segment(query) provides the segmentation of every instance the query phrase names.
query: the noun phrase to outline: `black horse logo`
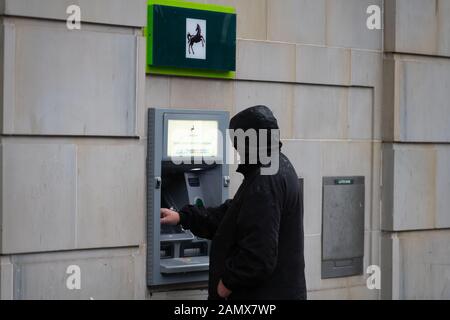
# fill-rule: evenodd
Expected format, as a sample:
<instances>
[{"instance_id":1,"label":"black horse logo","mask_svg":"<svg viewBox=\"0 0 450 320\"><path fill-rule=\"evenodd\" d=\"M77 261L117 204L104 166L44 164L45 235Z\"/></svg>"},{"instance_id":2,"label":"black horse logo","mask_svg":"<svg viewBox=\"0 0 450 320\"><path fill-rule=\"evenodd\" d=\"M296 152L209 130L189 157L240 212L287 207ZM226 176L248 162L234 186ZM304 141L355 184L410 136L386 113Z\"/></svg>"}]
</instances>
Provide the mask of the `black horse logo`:
<instances>
[{"instance_id":1,"label":"black horse logo","mask_svg":"<svg viewBox=\"0 0 450 320\"><path fill-rule=\"evenodd\" d=\"M199 24L197 24L196 30L195 28L196 33L195 35L191 35L188 31L187 36L187 40L189 44L188 50L190 55L191 53L192 50L192 54L196 55L195 54L193 46L196 43L202 42L202 47L204 47L205 41L205 40L201 33L201 29Z\"/></svg>"}]
</instances>

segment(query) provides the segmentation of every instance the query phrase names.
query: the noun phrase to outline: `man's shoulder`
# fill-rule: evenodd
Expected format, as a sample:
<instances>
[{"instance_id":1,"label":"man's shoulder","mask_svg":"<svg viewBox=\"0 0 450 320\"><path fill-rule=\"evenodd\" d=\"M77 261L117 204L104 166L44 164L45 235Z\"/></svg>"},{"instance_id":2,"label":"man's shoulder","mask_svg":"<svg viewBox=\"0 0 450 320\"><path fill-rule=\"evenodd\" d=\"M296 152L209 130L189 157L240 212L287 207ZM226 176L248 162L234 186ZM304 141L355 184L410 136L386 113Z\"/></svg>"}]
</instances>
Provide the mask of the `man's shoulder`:
<instances>
[{"instance_id":1,"label":"man's shoulder","mask_svg":"<svg viewBox=\"0 0 450 320\"><path fill-rule=\"evenodd\" d=\"M254 182L257 183L266 184L281 183L289 181L293 179L297 180L298 178L295 170L293 166L289 160L285 155L280 153L280 159L279 163L278 170L271 172L265 174L262 168L259 173L255 178Z\"/></svg>"}]
</instances>

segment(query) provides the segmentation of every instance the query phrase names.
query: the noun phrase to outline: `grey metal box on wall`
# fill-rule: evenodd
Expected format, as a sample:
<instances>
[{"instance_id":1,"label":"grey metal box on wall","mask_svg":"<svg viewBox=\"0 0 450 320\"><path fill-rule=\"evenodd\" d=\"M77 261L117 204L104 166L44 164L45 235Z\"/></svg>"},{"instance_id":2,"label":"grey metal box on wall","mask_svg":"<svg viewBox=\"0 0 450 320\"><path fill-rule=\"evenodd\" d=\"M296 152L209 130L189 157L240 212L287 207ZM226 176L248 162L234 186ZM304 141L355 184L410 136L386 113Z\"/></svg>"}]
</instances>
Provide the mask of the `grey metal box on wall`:
<instances>
[{"instance_id":1,"label":"grey metal box on wall","mask_svg":"<svg viewBox=\"0 0 450 320\"><path fill-rule=\"evenodd\" d=\"M365 181L365 177L323 177L322 234L322 267L321 269L322 279L359 275L363 273L364 241L364 213Z\"/></svg>"}]
</instances>

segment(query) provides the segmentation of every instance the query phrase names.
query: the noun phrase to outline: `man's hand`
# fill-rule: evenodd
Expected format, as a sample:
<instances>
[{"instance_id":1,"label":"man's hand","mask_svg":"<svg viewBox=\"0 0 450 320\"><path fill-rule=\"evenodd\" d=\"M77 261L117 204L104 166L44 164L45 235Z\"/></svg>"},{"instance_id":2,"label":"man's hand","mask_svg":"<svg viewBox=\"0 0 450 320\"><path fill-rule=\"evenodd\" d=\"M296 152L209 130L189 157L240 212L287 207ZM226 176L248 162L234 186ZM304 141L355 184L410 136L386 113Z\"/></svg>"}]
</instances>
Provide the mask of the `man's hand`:
<instances>
[{"instance_id":1,"label":"man's hand","mask_svg":"<svg viewBox=\"0 0 450 320\"><path fill-rule=\"evenodd\" d=\"M178 212L169 209L163 208L161 208L160 211L161 218L160 221L161 224L176 225L180 222L180 217Z\"/></svg>"},{"instance_id":2,"label":"man's hand","mask_svg":"<svg viewBox=\"0 0 450 320\"><path fill-rule=\"evenodd\" d=\"M220 280L218 285L217 290L218 295L222 298L227 299L232 292L232 291L225 287L225 286L222 281L223 280Z\"/></svg>"}]
</instances>

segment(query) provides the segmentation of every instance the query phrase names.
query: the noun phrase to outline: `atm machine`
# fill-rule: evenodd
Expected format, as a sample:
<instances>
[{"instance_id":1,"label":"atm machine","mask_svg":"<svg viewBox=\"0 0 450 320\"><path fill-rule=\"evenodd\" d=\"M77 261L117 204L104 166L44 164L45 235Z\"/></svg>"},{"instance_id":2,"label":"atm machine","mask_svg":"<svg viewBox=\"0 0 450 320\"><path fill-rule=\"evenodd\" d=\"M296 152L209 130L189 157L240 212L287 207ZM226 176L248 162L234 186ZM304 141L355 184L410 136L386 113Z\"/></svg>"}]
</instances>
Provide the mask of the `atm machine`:
<instances>
[{"instance_id":1,"label":"atm machine","mask_svg":"<svg viewBox=\"0 0 450 320\"><path fill-rule=\"evenodd\" d=\"M218 206L228 199L229 176L225 150L229 117L228 112L191 110L161 109L149 109L148 114L147 186L147 285L151 287L207 281L208 277L210 241L195 237L191 232L179 226L160 225L160 208L170 208L177 211L187 204L208 207Z\"/></svg>"}]
</instances>

